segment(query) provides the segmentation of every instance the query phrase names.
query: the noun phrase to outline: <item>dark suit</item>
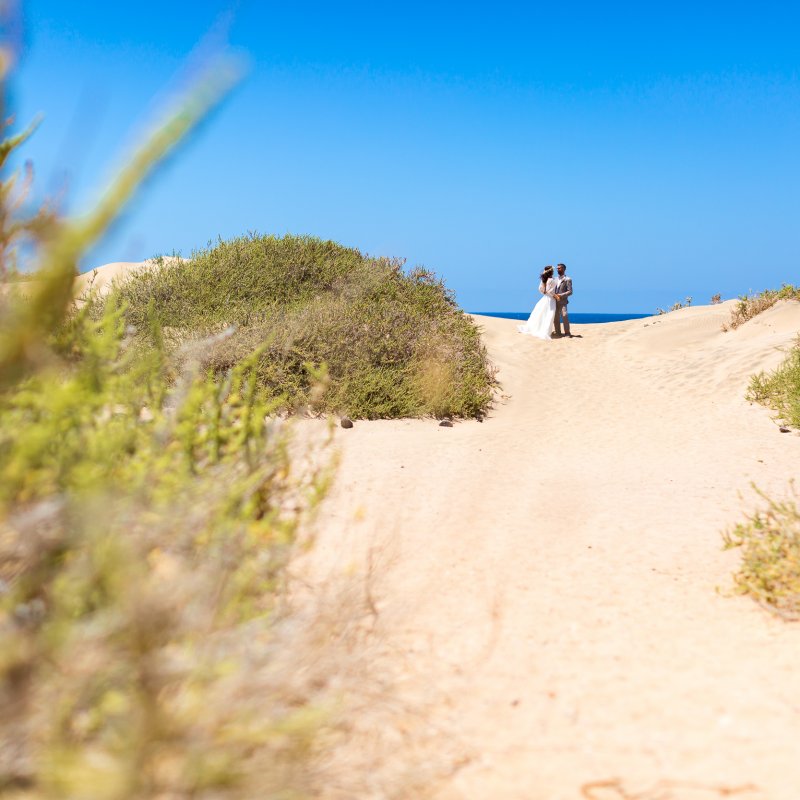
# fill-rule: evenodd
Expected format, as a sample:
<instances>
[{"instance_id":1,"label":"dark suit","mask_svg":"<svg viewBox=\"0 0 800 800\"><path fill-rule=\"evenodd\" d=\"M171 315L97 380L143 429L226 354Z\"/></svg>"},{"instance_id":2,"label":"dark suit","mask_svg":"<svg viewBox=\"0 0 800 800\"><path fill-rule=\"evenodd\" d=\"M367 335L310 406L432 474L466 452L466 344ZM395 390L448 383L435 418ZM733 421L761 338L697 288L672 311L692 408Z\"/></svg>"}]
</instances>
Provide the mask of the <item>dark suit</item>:
<instances>
[{"instance_id":1,"label":"dark suit","mask_svg":"<svg viewBox=\"0 0 800 800\"><path fill-rule=\"evenodd\" d=\"M568 297L571 296L573 291L571 278L565 274L563 277L555 276L555 295L565 295L562 297L557 297L554 325L556 334L561 336L561 322L563 321L565 335L570 335L570 326L568 312Z\"/></svg>"}]
</instances>

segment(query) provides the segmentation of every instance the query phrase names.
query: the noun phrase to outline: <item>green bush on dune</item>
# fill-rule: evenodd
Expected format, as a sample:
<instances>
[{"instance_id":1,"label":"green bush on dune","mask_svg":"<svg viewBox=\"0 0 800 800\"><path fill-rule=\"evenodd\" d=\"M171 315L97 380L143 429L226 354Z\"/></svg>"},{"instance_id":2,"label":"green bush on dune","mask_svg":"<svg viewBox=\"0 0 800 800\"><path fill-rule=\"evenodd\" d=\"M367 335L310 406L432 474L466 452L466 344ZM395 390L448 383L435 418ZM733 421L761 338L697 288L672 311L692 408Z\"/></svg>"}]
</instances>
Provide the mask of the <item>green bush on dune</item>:
<instances>
[{"instance_id":1,"label":"green bush on dune","mask_svg":"<svg viewBox=\"0 0 800 800\"><path fill-rule=\"evenodd\" d=\"M781 364L773 371L769 373L760 372L752 377L747 394L747 399L767 406L777 411L779 416L795 428L800 428L800 339L798 339Z\"/></svg>"},{"instance_id":2,"label":"green bush on dune","mask_svg":"<svg viewBox=\"0 0 800 800\"><path fill-rule=\"evenodd\" d=\"M190 262L161 261L155 268L132 273L118 288L128 322L142 332L148 331L147 314L153 315L173 351L192 340L234 326L208 355L207 365L220 375L260 347L256 370L258 383L286 406L310 405L314 410L333 412L361 418L383 418L433 415L474 416L484 412L490 400L492 376L476 325L456 306L452 294L432 272L418 268L405 273L397 260L365 257L357 250L308 236L273 237L250 234L193 254ZM324 364L328 389L320 398L312 390Z\"/></svg>"}]
</instances>

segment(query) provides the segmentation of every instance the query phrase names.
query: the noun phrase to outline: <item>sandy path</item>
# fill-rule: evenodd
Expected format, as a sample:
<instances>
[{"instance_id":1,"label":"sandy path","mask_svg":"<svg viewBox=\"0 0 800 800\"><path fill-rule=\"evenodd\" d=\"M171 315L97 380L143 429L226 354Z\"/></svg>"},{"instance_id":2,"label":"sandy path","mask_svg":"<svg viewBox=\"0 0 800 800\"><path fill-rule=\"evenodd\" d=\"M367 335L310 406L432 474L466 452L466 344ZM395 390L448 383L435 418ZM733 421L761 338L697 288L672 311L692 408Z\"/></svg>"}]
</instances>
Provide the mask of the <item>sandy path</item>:
<instances>
[{"instance_id":1,"label":"sandy path","mask_svg":"<svg viewBox=\"0 0 800 800\"><path fill-rule=\"evenodd\" d=\"M720 532L757 504L750 483L782 497L800 462L800 436L780 433L767 412L742 400L751 371L775 365L800 326L800 304L780 305L732 333L719 332L728 304L679 311L660 319L574 328L583 338L542 343L517 335L513 321L478 318L505 395L486 422L459 423L449 430L425 420L361 423L336 435L343 456L336 487L326 503L317 557L331 571L362 565L367 548L379 555L377 598L388 651L442 696L426 721L456 732L471 758L442 789L442 797L580 799L583 783L618 777L632 797L663 779L712 787L756 786L738 797L796 800L800 795L800 629L769 616L745 598L724 596L739 555L721 551ZM714 798L720 792L674 787L641 798ZM607 789L601 800L626 797Z\"/></svg>"}]
</instances>

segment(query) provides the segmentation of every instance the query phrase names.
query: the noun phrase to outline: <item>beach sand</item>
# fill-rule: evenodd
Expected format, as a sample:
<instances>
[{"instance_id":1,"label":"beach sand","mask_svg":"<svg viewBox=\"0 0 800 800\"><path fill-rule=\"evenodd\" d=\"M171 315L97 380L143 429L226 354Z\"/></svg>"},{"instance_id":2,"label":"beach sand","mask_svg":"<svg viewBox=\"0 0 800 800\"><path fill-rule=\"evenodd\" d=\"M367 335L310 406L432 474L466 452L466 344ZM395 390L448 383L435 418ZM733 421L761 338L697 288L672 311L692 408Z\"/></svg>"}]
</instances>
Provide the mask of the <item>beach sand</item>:
<instances>
[{"instance_id":1,"label":"beach sand","mask_svg":"<svg viewBox=\"0 0 800 800\"><path fill-rule=\"evenodd\" d=\"M406 742L439 736L443 750L457 742L463 760L438 789L440 798L500 799L697 800L727 796L795 800L800 794L800 624L787 624L731 590L739 552L723 551L721 534L762 503L752 487L784 499L800 464L800 435L780 432L770 412L743 399L751 373L776 366L800 328L800 303L782 302L734 331L721 332L734 301L621 323L573 326L578 338L541 342L516 333L516 321L476 316L502 387L489 418L440 428L435 420L357 421L353 430L336 430L341 463L332 493L322 507L314 559L315 575L366 573L381 629L383 661L405 677L395 702L423 686L431 699L425 713L404 722Z\"/></svg>"}]
</instances>

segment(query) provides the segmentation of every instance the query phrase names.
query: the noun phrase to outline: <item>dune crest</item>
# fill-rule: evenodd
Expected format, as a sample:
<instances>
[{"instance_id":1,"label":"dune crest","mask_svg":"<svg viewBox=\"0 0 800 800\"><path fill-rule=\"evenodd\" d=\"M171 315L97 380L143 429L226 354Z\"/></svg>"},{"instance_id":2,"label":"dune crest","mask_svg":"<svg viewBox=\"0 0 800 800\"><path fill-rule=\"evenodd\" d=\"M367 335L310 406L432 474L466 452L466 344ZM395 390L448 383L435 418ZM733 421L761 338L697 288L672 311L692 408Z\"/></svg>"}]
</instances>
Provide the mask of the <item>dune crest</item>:
<instances>
[{"instance_id":1,"label":"dune crest","mask_svg":"<svg viewBox=\"0 0 800 800\"><path fill-rule=\"evenodd\" d=\"M149 269L156 265L156 259L149 259L139 262L113 262L91 269L79 274L76 279L76 289L79 293L90 285L101 292L106 291L114 281L122 279L132 272L143 269ZM167 263L186 260L171 256L162 258Z\"/></svg>"},{"instance_id":2,"label":"dune crest","mask_svg":"<svg viewBox=\"0 0 800 800\"><path fill-rule=\"evenodd\" d=\"M90 286L102 294L108 291L114 281L122 279L132 272L142 269L150 269L157 263L156 259L148 259L140 262L112 262L80 273L76 276L74 286L75 294L79 295ZM0 284L0 295L7 293L11 288L24 294L27 288L31 285L31 281L20 281L9 284ZM185 261L187 260L171 256L163 257L164 262Z\"/></svg>"}]
</instances>

